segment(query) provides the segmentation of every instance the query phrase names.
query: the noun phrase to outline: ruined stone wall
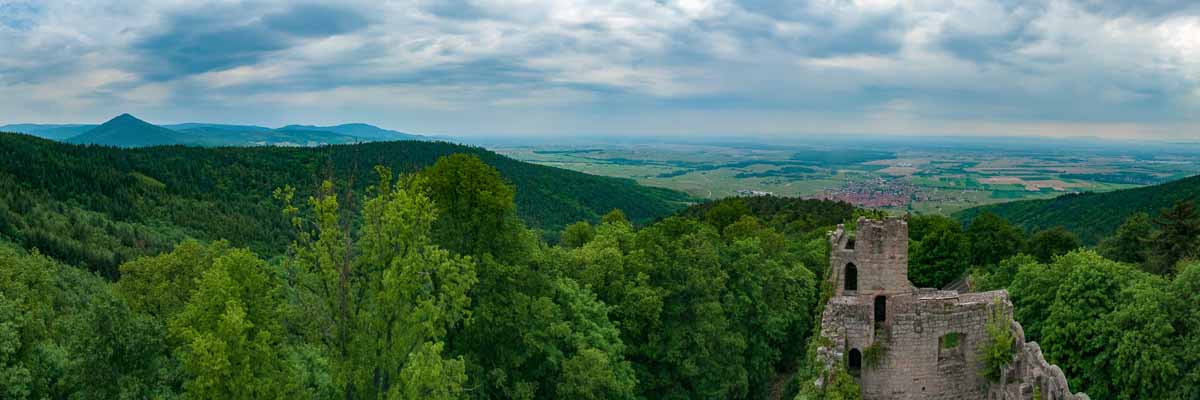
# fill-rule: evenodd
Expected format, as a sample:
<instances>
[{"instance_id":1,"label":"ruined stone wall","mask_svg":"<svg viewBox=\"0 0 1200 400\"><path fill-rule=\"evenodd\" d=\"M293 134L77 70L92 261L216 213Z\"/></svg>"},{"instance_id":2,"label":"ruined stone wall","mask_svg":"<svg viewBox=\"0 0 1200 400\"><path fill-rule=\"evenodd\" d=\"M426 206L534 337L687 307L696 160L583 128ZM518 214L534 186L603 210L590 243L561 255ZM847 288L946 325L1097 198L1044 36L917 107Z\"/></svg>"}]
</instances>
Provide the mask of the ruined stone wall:
<instances>
[{"instance_id":1,"label":"ruined stone wall","mask_svg":"<svg viewBox=\"0 0 1200 400\"><path fill-rule=\"evenodd\" d=\"M993 299L1003 293L991 292L961 298L955 293L938 292L929 294L896 299L894 309L895 315L885 327L881 340L887 347L883 361L877 366L864 366L861 383L864 399L979 399L984 397L987 382L978 372L978 349L987 337L985 327Z\"/></svg>"},{"instance_id":2,"label":"ruined stone wall","mask_svg":"<svg viewBox=\"0 0 1200 400\"><path fill-rule=\"evenodd\" d=\"M956 291L914 288L907 278L907 224L902 220L890 218L881 221L858 219L854 243L850 245L850 237L841 226L830 234L831 252L831 281L835 290L822 315L821 334L829 343L817 351L826 368L839 363L851 369L862 390L862 399L931 399L940 400L975 399L1032 400L1035 386L1044 400L1080 400L1088 398L1081 394L1071 394L1061 370L1045 361L1036 343L1026 343L1019 324L1013 323L1018 351L999 384L990 382L980 374L979 348L988 338L986 326L993 307L1003 307L1003 314L1012 317L1012 307L1006 291L961 294ZM857 290L846 290L847 273L844 266L852 262L857 270ZM875 362L868 356L873 346L884 348ZM862 355L859 369L852 368L853 355Z\"/></svg>"},{"instance_id":3,"label":"ruined stone wall","mask_svg":"<svg viewBox=\"0 0 1200 400\"><path fill-rule=\"evenodd\" d=\"M823 333L835 347L840 347L843 357L855 350L865 355L875 343L885 348L880 359L874 364L864 357L858 376L864 399L980 399L985 397L988 382L977 373L978 348L986 337L985 328L993 298L1005 296L1003 292L989 292L960 297L956 292L923 291L918 293L890 297L888 307L891 313L882 324L874 324L873 302L865 302L866 297L859 296L835 298L829 302L822 319ZM946 347L948 339L957 342L953 347ZM947 338L947 334L957 335L954 339Z\"/></svg>"}]
</instances>

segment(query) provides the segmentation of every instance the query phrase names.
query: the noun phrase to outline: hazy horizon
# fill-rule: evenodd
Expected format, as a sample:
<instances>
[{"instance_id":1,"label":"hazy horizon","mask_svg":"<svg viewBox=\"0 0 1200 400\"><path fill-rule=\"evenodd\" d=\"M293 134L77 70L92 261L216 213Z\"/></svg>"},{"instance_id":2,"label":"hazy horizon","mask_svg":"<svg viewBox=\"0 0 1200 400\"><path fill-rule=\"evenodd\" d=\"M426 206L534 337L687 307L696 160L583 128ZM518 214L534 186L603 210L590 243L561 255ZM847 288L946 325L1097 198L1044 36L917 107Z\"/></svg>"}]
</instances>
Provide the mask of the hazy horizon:
<instances>
[{"instance_id":1,"label":"hazy horizon","mask_svg":"<svg viewBox=\"0 0 1200 400\"><path fill-rule=\"evenodd\" d=\"M836 132L814 133L716 133L704 135L674 134L663 134L651 132L633 132L599 133L578 132L567 135L557 135L515 132L498 132L458 134L435 132L418 132L395 126L389 126L369 121L353 120L322 123L287 122L276 124L197 120L145 121L151 124L168 127L191 124L204 124L238 126L253 126L272 129L278 129L290 126L306 126L325 127L354 124L365 124L388 130L428 137L432 139L462 139L475 144L501 145L508 144L515 145L557 143L569 145L582 145L589 142L613 144L646 142L682 143L733 143L770 145L763 140L779 140L778 144L790 146L812 144L816 141L838 142L880 140L889 140L901 143L912 141L931 141L941 139L953 141L1003 142L1048 140L1079 143L1094 140L1101 144L1107 143L1161 145L1173 144L1200 145L1200 137L1110 137L1091 135L1046 135L1013 133L1008 135L990 134L899 132L868 132L852 133ZM99 126L114 117L98 121L52 122L0 120L0 127L26 125L57 126ZM144 120L136 113L123 113Z\"/></svg>"},{"instance_id":2,"label":"hazy horizon","mask_svg":"<svg viewBox=\"0 0 1200 400\"><path fill-rule=\"evenodd\" d=\"M1200 6L1190 2L1004 1L985 2L864 0L831 2L681 0L658 2L527 1L519 2L454 0L384 3L352 1L333 4L250 1L239 2L9 1L0 7L0 123L99 123L126 111L157 125L196 122L272 126L291 124L324 125L359 122L415 134L460 137L666 137L811 138L829 135L1084 137L1193 142L1200 132Z\"/></svg>"}]
</instances>

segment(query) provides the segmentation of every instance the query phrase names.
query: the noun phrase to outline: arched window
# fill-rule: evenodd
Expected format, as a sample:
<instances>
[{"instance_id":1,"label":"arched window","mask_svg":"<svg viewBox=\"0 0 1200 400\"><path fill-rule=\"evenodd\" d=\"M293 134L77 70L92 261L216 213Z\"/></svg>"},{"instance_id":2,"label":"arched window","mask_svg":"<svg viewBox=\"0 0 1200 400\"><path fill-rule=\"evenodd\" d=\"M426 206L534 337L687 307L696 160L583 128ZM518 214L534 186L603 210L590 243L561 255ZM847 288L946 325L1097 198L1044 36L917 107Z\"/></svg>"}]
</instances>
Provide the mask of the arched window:
<instances>
[{"instance_id":1,"label":"arched window","mask_svg":"<svg viewBox=\"0 0 1200 400\"><path fill-rule=\"evenodd\" d=\"M856 266L852 263L848 263L845 267L844 282L844 290L857 290L857 270Z\"/></svg>"},{"instance_id":2,"label":"arched window","mask_svg":"<svg viewBox=\"0 0 1200 400\"><path fill-rule=\"evenodd\" d=\"M876 296L874 300L874 311L875 323L879 324L886 321L886 304L887 306L886 296Z\"/></svg>"},{"instance_id":3,"label":"arched window","mask_svg":"<svg viewBox=\"0 0 1200 400\"><path fill-rule=\"evenodd\" d=\"M852 372L856 372L861 369L862 357L861 352L856 348L850 350L848 357L848 369Z\"/></svg>"}]
</instances>

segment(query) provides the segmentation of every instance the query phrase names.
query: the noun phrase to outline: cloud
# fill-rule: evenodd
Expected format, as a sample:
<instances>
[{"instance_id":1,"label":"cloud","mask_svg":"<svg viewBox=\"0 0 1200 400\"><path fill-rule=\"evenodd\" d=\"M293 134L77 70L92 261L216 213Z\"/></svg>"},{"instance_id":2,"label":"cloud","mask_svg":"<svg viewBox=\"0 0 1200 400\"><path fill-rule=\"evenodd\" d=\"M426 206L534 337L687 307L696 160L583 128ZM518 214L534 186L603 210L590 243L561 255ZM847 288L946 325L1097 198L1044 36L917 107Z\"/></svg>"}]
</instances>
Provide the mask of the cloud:
<instances>
[{"instance_id":1,"label":"cloud","mask_svg":"<svg viewBox=\"0 0 1200 400\"><path fill-rule=\"evenodd\" d=\"M31 28L34 23L34 18L39 10L38 4L33 3L17 2L12 2L0 3L0 27L7 30L25 31Z\"/></svg>"},{"instance_id":2,"label":"cloud","mask_svg":"<svg viewBox=\"0 0 1200 400\"><path fill-rule=\"evenodd\" d=\"M908 23L906 15L895 4L873 4L861 2L819 2L745 0L738 3L741 9L758 17L765 18L768 23L764 25L749 24L745 27L752 31L765 26L771 28L764 33L790 50L813 56L826 57L861 54L889 54L898 51L902 45L902 35Z\"/></svg>"},{"instance_id":3,"label":"cloud","mask_svg":"<svg viewBox=\"0 0 1200 400\"><path fill-rule=\"evenodd\" d=\"M352 10L320 5L295 5L283 10L273 12L243 4L214 6L206 5L191 9L173 11L151 32L142 37L133 44L133 50L138 53L137 66L152 80L167 80L210 71L240 67L258 63L268 56L296 45L302 41L344 34L359 30L367 26L366 18Z\"/></svg>"},{"instance_id":4,"label":"cloud","mask_svg":"<svg viewBox=\"0 0 1200 400\"><path fill-rule=\"evenodd\" d=\"M162 122L200 120L265 124L367 121L403 130L461 134L514 133L812 134L832 131L993 134L1007 127L1021 131L1163 137L1193 137L1200 124L1200 9L1190 1L1001 0L810 0L441 0L309 2L254 0L231 2L14 0L0 7L0 121L94 122L126 110Z\"/></svg>"},{"instance_id":5,"label":"cloud","mask_svg":"<svg viewBox=\"0 0 1200 400\"><path fill-rule=\"evenodd\" d=\"M944 23L939 41L942 48L957 57L973 62L981 63L1006 62L1005 58L1022 48L1047 39L1034 27L1034 23L1044 16L1046 8L1044 3L1028 1L1008 3L985 3L978 7L962 9Z\"/></svg>"},{"instance_id":6,"label":"cloud","mask_svg":"<svg viewBox=\"0 0 1200 400\"><path fill-rule=\"evenodd\" d=\"M444 18L464 20L473 20L488 17L488 13L483 9L477 6L470 0L448 0L444 1L430 1L422 2L421 7L422 10L436 16Z\"/></svg>"},{"instance_id":7,"label":"cloud","mask_svg":"<svg viewBox=\"0 0 1200 400\"><path fill-rule=\"evenodd\" d=\"M342 34L359 30L367 26L368 22L367 18L353 10L315 4L299 4L283 12L266 15L263 19L265 26L276 31L304 37L324 37Z\"/></svg>"},{"instance_id":8,"label":"cloud","mask_svg":"<svg viewBox=\"0 0 1200 400\"><path fill-rule=\"evenodd\" d=\"M1077 4L1091 12L1110 17L1125 16L1147 17L1158 18L1176 15L1193 14L1200 10L1200 4L1190 0L1075 0Z\"/></svg>"}]
</instances>

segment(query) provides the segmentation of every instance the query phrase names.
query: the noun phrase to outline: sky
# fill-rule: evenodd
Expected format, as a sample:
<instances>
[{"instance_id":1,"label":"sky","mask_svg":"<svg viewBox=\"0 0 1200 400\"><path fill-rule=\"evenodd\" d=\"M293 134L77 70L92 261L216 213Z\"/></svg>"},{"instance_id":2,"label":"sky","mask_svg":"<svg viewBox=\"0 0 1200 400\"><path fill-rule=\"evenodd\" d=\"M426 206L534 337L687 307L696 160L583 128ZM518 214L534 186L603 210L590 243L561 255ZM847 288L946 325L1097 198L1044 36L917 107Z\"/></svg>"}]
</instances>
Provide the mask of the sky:
<instances>
[{"instance_id":1,"label":"sky","mask_svg":"<svg viewBox=\"0 0 1200 400\"><path fill-rule=\"evenodd\" d=\"M1200 140L1200 2L1167 0L972 1L968 0L830 0L808 1L734 0L512 0L460 0L299 2L289 1L120 1L0 0L0 123L98 123L126 111L154 123L211 122L267 125L366 122L405 132L467 136L527 135L531 136L602 135L816 137L823 135L1044 135L1166 140Z\"/></svg>"}]
</instances>

